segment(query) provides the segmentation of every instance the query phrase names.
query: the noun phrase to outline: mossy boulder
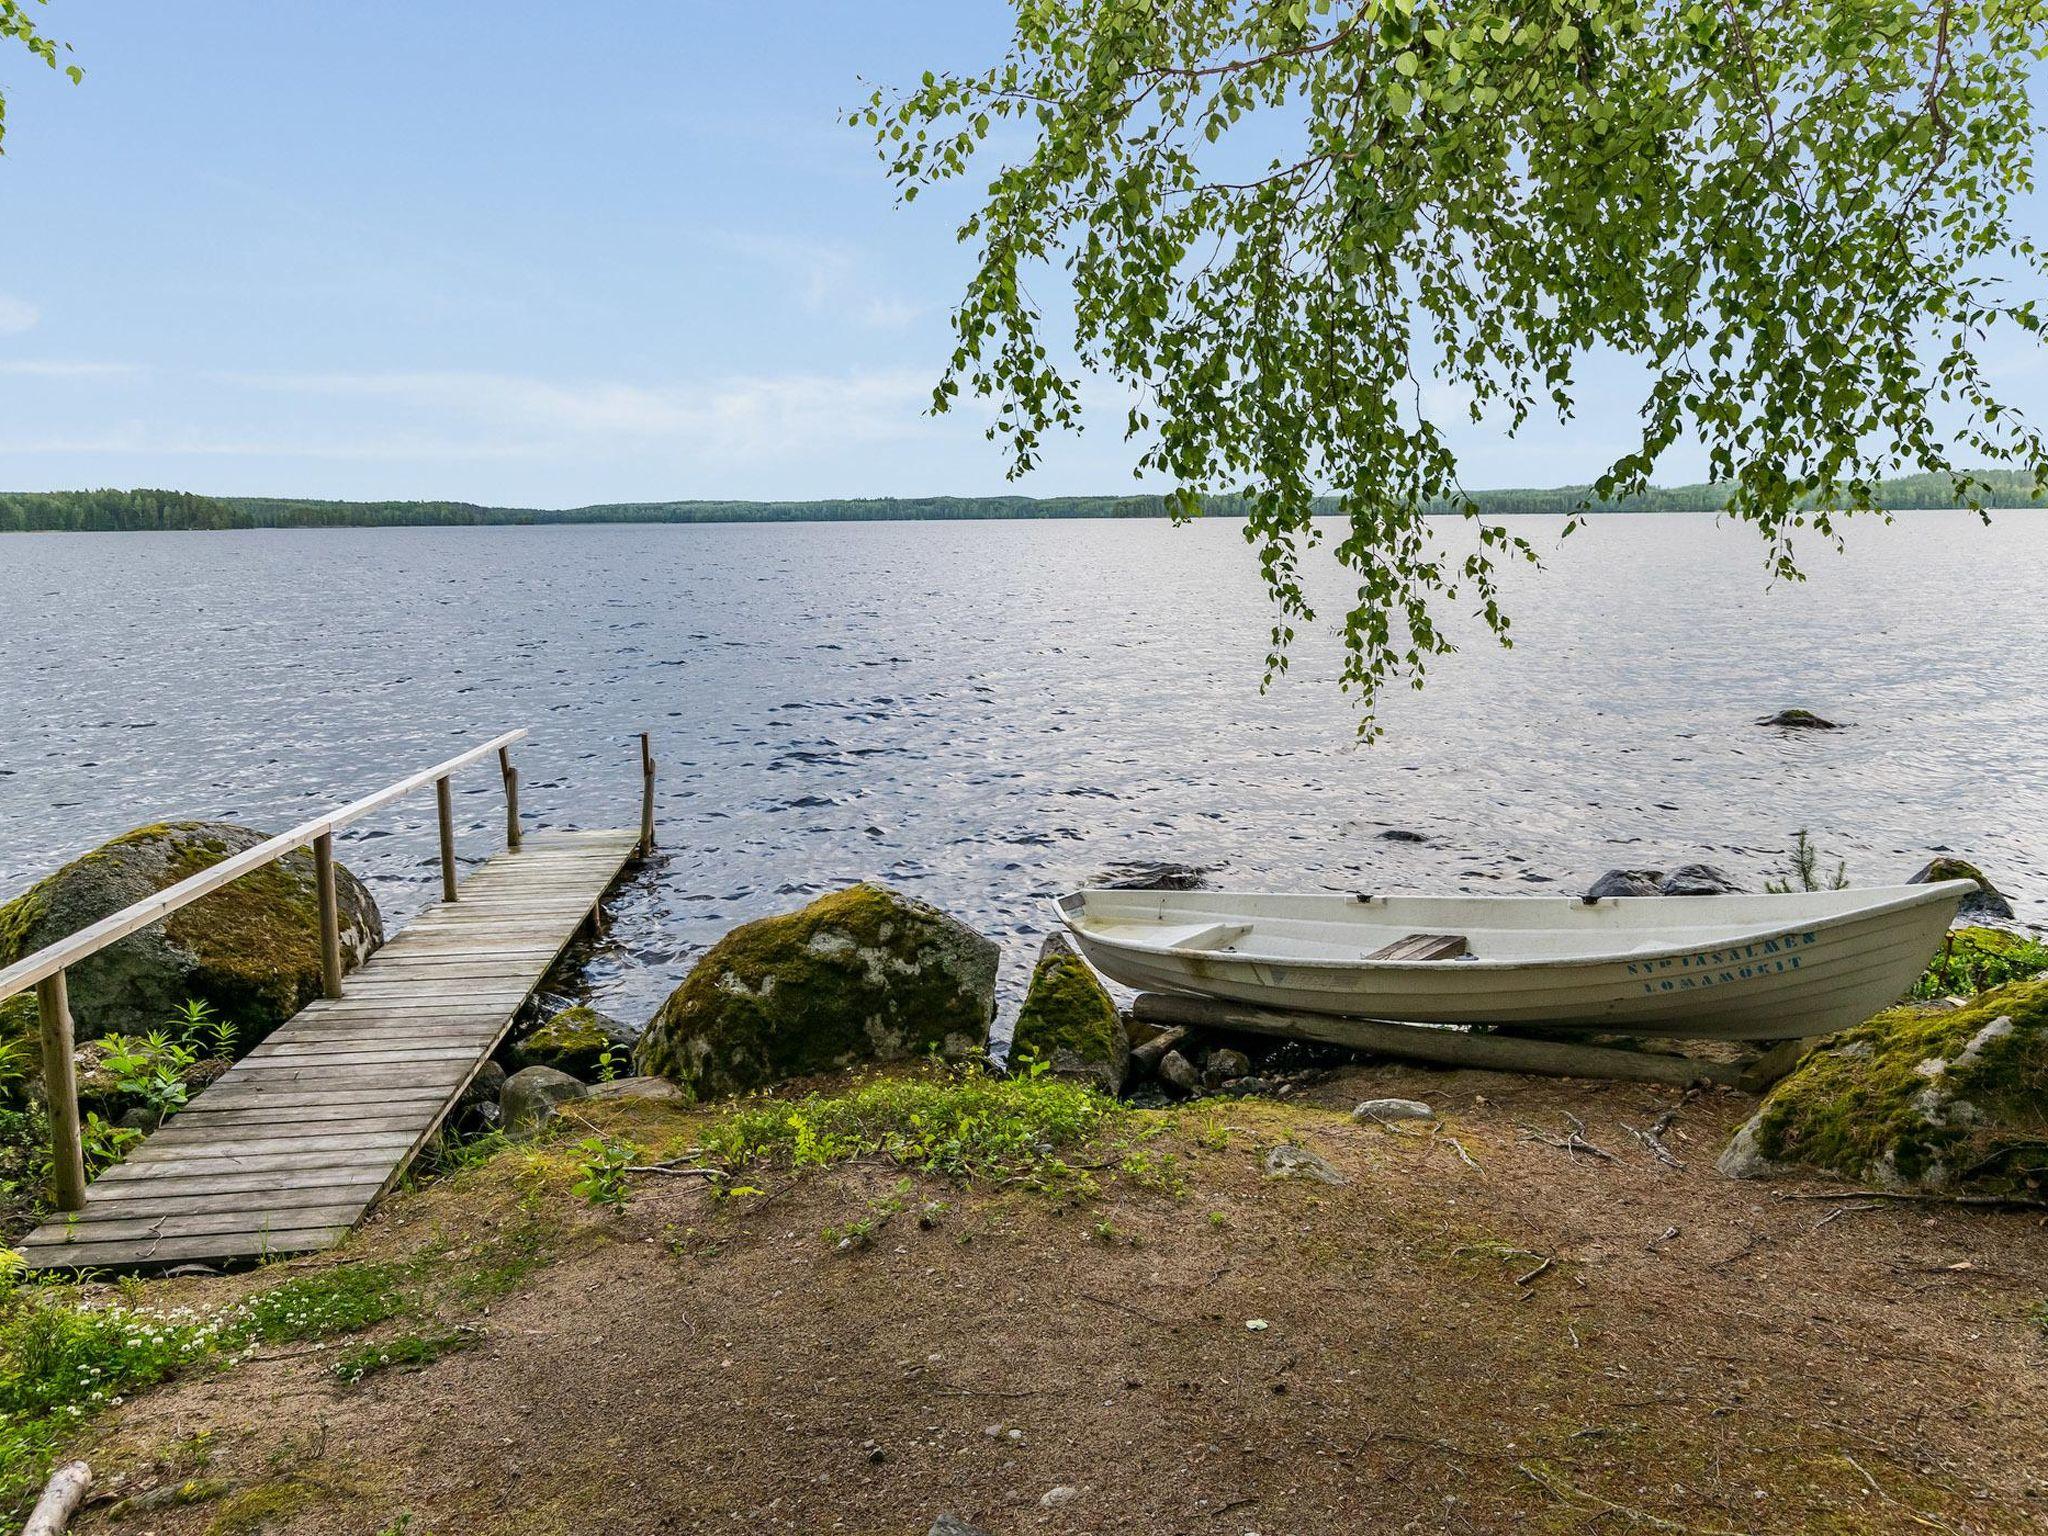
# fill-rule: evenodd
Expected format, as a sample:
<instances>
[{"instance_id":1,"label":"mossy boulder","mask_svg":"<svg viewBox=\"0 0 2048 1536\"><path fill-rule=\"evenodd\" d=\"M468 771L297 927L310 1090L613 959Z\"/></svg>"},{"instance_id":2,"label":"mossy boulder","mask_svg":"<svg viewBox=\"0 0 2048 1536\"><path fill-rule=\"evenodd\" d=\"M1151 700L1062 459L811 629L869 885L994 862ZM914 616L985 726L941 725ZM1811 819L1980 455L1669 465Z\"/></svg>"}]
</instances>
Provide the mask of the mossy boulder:
<instances>
[{"instance_id":1,"label":"mossy boulder","mask_svg":"<svg viewBox=\"0 0 2048 1536\"><path fill-rule=\"evenodd\" d=\"M667 1077L701 1097L730 1095L805 1074L915 1058L934 1052L954 1060L983 1054L993 1013L999 950L993 942L933 907L874 884L863 883L826 896L795 912L756 920L733 930L708 950L651 1021L637 1045L637 1070Z\"/></svg>"},{"instance_id":2,"label":"mossy boulder","mask_svg":"<svg viewBox=\"0 0 2048 1536\"><path fill-rule=\"evenodd\" d=\"M2048 977L1998 988L1962 1002L1909 1005L1887 1011L1815 1049L1768 1096L1754 1117L1739 1130L1720 1160L1722 1172L1745 1178L1801 1167L1885 1187L2001 1193L2036 1189L2048 1177Z\"/></svg>"},{"instance_id":3,"label":"mossy boulder","mask_svg":"<svg viewBox=\"0 0 2048 1536\"><path fill-rule=\"evenodd\" d=\"M583 1003L554 1014L517 1042L511 1052L516 1066L543 1065L589 1081L597 1078L608 1051L612 1068L622 1071L631 1058L634 1035L627 1025Z\"/></svg>"},{"instance_id":4,"label":"mossy boulder","mask_svg":"<svg viewBox=\"0 0 2048 1536\"><path fill-rule=\"evenodd\" d=\"M157 1029L188 1000L199 999L237 1026L239 1048L246 1049L320 993L321 968L315 864L310 850L297 850L81 961L68 970L69 1001L80 1038ZM139 827L84 855L0 907L0 966L4 966L265 840L268 834L227 822L187 821ZM383 940L382 918L372 895L353 874L336 865L336 881L344 968L358 966ZM32 1003L20 1016L33 1019Z\"/></svg>"},{"instance_id":5,"label":"mossy boulder","mask_svg":"<svg viewBox=\"0 0 2048 1536\"><path fill-rule=\"evenodd\" d=\"M1118 1009L1091 968L1059 932L1047 936L1019 1012L1008 1058L1014 1068L1042 1061L1053 1076L1089 1083L1111 1094L1121 1093L1129 1062L1129 1043Z\"/></svg>"},{"instance_id":6,"label":"mossy boulder","mask_svg":"<svg viewBox=\"0 0 2048 1536\"><path fill-rule=\"evenodd\" d=\"M1960 879L1974 880L1981 889L1964 896L1958 911L1958 918L2012 920L2015 914L2008 898L2000 892L1976 865L1961 858L1943 856L1934 859L1911 877L1907 883L1932 883Z\"/></svg>"}]
</instances>

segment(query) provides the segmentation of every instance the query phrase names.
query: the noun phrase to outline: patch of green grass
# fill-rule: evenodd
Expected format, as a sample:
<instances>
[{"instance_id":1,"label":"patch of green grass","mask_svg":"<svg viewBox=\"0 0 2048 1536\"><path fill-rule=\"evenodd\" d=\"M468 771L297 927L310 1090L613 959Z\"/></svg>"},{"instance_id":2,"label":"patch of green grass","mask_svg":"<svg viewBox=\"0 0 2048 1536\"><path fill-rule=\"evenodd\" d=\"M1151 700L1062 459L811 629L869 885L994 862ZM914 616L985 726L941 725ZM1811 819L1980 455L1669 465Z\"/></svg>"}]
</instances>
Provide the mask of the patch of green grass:
<instances>
[{"instance_id":1,"label":"patch of green grass","mask_svg":"<svg viewBox=\"0 0 2048 1536\"><path fill-rule=\"evenodd\" d=\"M842 1093L742 1105L702 1128L700 1139L705 1156L735 1170L755 1160L777 1161L795 1168L822 1166L866 1156L885 1156L905 1166L957 1179L1013 1179L1048 1187L1069 1187L1078 1173L1061 1156L1127 1125L1132 1112L1092 1089L1044 1077L1004 1079L976 1070L954 1075L930 1071L914 1075L865 1077Z\"/></svg>"},{"instance_id":2,"label":"patch of green grass","mask_svg":"<svg viewBox=\"0 0 2048 1536\"><path fill-rule=\"evenodd\" d=\"M352 1264L295 1276L248 1299L241 1307L245 1337L270 1343L319 1338L339 1333L357 1332L418 1306L405 1287L414 1278L411 1266L391 1264Z\"/></svg>"},{"instance_id":3,"label":"patch of green grass","mask_svg":"<svg viewBox=\"0 0 2048 1536\"><path fill-rule=\"evenodd\" d=\"M458 1328L439 1332L402 1334L390 1339L357 1347L341 1355L332 1367L335 1376L346 1384L357 1385L370 1376L388 1369L419 1369L451 1353L471 1347L478 1341L474 1330Z\"/></svg>"},{"instance_id":4,"label":"patch of green grass","mask_svg":"<svg viewBox=\"0 0 2048 1536\"><path fill-rule=\"evenodd\" d=\"M1917 1000L1960 995L1968 996L2048 972L2048 945L2028 936L1993 928L1975 926L1954 930L1909 994Z\"/></svg>"}]
</instances>

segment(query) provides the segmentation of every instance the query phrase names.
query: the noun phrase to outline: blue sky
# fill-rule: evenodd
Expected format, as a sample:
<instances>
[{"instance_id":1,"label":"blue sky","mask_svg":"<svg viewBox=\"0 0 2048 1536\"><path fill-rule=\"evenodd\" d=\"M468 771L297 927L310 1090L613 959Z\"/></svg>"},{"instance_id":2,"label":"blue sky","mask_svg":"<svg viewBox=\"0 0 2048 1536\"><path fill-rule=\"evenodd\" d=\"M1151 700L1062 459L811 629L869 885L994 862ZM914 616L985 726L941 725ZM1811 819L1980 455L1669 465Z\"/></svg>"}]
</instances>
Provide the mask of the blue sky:
<instances>
[{"instance_id":1,"label":"blue sky","mask_svg":"<svg viewBox=\"0 0 2048 1536\"><path fill-rule=\"evenodd\" d=\"M219 493L452 498L525 505L664 498L1118 492L1131 488L1131 456L1110 415L1015 488L971 411L934 423L920 414L947 352L946 313L966 270L952 234L957 197L896 209L867 139L836 121L864 87L999 56L1010 12L997 0L749 5L693 0L563 9L522 3L226 3L200 8L123 0L54 0L48 30L73 42L87 80L72 88L14 49L0 58L10 122L0 182L0 489L160 484ZM1589 477L1626 444L1631 398L1626 368L1594 367L1577 424L1538 428L1516 443L1476 428L1464 433L1468 485L1548 484ZM2048 396L2036 358L2015 397ZM1679 450L1661 478L1693 478L1699 464Z\"/></svg>"}]
</instances>

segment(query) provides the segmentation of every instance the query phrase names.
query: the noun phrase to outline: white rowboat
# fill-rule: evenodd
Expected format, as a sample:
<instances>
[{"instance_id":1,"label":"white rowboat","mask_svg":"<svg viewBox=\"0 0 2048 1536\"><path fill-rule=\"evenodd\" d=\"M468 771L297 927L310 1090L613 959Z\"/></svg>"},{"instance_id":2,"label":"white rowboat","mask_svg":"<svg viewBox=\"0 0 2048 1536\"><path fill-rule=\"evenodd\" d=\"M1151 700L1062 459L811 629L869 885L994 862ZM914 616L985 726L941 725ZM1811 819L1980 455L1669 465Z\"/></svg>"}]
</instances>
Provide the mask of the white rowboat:
<instances>
[{"instance_id":1,"label":"white rowboat","mask_svg":"<svg viewBox=\"0 0 2048 1536\"><path fill-rule=\"evenodd\" d=\"M1820 1035L1860 1022L1900 998L1921 973L1975 881L1808 893L1600 899L1484 896L1437 897L1086 890L1057 898L1056 911L1085 957L1107 977L1133 989L1185 993L1283 1011L1433 1024L1496 1025L1691 1038L1774 1039Z\"/></svg>"}]
</instances>

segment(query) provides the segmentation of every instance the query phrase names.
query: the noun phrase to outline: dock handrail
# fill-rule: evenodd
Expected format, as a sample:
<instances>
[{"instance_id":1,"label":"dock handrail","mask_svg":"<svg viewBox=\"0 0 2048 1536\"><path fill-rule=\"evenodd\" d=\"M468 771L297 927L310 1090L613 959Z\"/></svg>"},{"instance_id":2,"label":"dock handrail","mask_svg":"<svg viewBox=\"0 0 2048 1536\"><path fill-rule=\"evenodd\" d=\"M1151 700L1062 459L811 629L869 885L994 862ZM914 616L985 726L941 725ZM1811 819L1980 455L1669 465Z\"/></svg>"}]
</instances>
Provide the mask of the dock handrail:
<instances>
[{"instance_id":1,"label":"dock handrail","mask_svg":"<svg viewBox=\"0 0 2048 1536\"><path fill-rule=\"evenodd\" d=\"M342 967L333 856L334 832L432 783L435 787L444 901L458 901L450 777L457 771L496 753L506 794L507 846L515 852L521 847L517 773L509 748L529 734L524 728L512 730L251 847L0 969L0 1002L34 987L37 995L45 1086L51 1125L56 1206L63 1211L83 1209L85 1184L76 1081L73 1029L68 1000L67 968L248 874L310 845L315 855L324 996L342 997ZM644 780L641 855L653 850L653 784L655 767L648 736L640 735L640 751Z\"/></svg>"}]
</instances>

